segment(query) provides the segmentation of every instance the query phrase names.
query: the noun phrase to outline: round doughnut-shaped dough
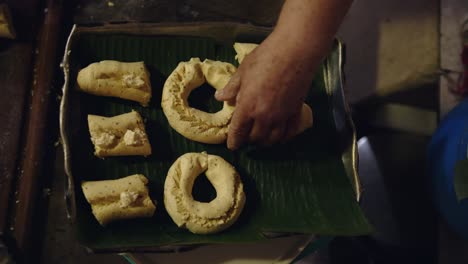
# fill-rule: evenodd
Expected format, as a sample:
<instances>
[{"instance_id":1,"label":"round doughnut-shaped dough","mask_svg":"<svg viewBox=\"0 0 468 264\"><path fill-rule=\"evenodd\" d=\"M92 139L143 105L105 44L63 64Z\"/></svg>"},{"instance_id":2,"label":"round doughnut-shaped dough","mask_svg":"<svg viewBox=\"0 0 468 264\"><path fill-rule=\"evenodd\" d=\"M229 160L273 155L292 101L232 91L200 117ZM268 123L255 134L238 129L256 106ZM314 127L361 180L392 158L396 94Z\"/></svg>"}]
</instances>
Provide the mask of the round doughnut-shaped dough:
<instances>
[{"instance_id":1,"label":"round doughnut-shaped dough","mask_svg":"<svg viewBox=\"0 0 468 264\"><path fill-rule=\"evenodd\" d=\"M177 225L182 228L186 228L193 233L200 234L207 234L219 232L231 226L238 218L245 204L245 196L242 183L239 175L231 165L221 157L213 155L209 155L205 152L201 153L187 153L178 158L171 167L166 178L164 188L164 202L166 210ZM203 172L215 189L217 194L216 198L210 202L206 203L193 200L192 189L196 178Z\"/></svg>"},{"instance_id":2,"label":"round doughnut-shaped dough","mask_svg":"<svg viewBox=\"0 0 468 264\"><path fill-rule=\"evenodd\" d=\"M187 138L199 142L213 144L219 144L225 142L227 137L228 127L235 107L224 102L222 110L215 113L209 113L190 107L187 100L191 92L196 88L207 82L216 90L221 89L228 83L231 77L236 72L236 67L229 63L217 61L206 60L201 62L199 58L193 58L187 62L180 62L176 68L171 74L166 81L163 89L161 106L172 128Z\"/></svg>"}]
</instances>

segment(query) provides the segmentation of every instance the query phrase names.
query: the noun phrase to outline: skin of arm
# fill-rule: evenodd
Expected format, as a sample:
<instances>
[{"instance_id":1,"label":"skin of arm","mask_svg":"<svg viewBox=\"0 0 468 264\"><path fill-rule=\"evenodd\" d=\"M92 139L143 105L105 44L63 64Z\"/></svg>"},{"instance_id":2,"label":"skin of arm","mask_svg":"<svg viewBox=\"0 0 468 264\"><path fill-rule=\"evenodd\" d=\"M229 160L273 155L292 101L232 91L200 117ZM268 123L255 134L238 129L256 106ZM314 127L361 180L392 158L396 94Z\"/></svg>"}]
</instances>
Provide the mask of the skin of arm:
<instances>
[{"instance_id":1,"label":"skin of arm","mask_svg":"<svg viewBox=\"0 0 468 264\"><path fill-rule=\"evenodd\" d=\"M328 51L341 22L353 0L286 0L275 28L271 34L250 54L245 59L224 89L218 91L215 96L218 101L228 101L236 106L231 122L228 134L227 145L229 149L234 150L247 142L268 145L287 139L293 133L292 128L296 127L301 107L313 78L313 74Z\"/></svg>"}]
</instances>

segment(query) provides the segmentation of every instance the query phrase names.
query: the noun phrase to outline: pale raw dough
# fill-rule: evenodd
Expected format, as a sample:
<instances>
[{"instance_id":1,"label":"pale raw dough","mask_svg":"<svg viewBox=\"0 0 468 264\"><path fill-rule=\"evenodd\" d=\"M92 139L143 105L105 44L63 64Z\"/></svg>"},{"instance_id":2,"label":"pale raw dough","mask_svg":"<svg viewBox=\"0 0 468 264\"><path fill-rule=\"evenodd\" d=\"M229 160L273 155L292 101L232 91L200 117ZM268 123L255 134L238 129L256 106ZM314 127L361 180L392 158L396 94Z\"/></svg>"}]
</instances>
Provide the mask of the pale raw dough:
<instances>
[{"instance_id":1,"label":"pale raw dough","mask_svg":"<svg viewBox=\"0 0 468 264\"><path fill-rule=\"evenodd\" d=\"M143 106L147 106L151 98L151 92L150 75L143 62L134 62L130 63L108 60L97 62L98 63L93 63L81 70L78 74L77 80L79 87L82 91L96 95L116 97L131 100L138 102Z\"/></svg>"},{"instance_id":2,"label":"pale raw dough","mask_svg":"<svg viewBox=\"0 0 468 264\"><path fill-rule=\"evenodd\" d=\"M103 226L112 221L124 219L143 217L152 217L156 208L149 196L147 185L148 181L144 175L136 174L119 179L114 180L92 181L85 181L81 184L84 195L86 199L91 205L93 214L99 223Z\"/></svg>"},{"instance_id":3,"label":"pale raw dough","mask_svg":"<svg viewBox=\"0 0 468 264\"><path fill-rule=\"evenodd\" d=\"M254 50L258 45L259 44L249 43L235 43L233 46L236 52L236 54L235 59L241 64L245 57L246 56Z\"/></svg>"},{"instance_id":4,"label":"pale raw dough","mask_svg":"<svg viewBox=\"0 0 468 264\"><path fill-rule=\"evenodd\" d=\"M132 112L112 117L106 117L94 115L88 115L88 124L92 142L95 148L95 155L99 157L112 156L140 155L145 156L151 155L151 146L146 133L144 123L139 113L135 111L130 111Z\"/></svg>"},{"instance_id":5,"label":"pale raw dough","mask_svg":"<svg viewBox=\"0 0 468 264\"><path fill-rule=\"evenodd\" d=\"M171 127L184 136L194 141L211 144L218 144L226 141L229 123L235 108L224 101L223 109L215 113L209 113L198 110L189 106L187 100L192 90L207 82L215 89L223 89L237 69L231 64L223 62L207 60L202 62L197 58L193 58L187 62L181 62L171 74L166 81L163 90L161 105Z\"/></svg>"},{"instance_id":6,"label":"pale raw dough","mask_svg":"<svg viewBox=\"0 0 468 264\"><path fill-rule=\"evenodd\" d=\"M231 64L225 62L206 60L201 62L199 58L193 58L189 61L180 63L167 79L163 89L161 105L170 125L179 133L189 139L199 142L211 144L218 144L226 142L229 126L235 107L224 102L223 109L215 113L209 113L190 107L187 100L191 92L206 81L217 90L223 89L237 69ZM286 137L293 137L301 133L312 126L313 120L312 110L308 105L304 103L301 110L300 117L300 121L297 127L292 130L295 132ZM235 57L241 62L245 56L249 54L258 45L249 43L235 43L234 47L238 55Z\"/></svg>"},{"instance_id":7,"label":"pale raw dough","mask_svg":"<svg viewBox=\"0 0 468 264\"><path fill-rule=\"evenodd\" d=\"M182 228L186 228L193 233L200 234L207 234L219 232L229 227L236 221L243 209L245 202L245 196L242 183L240 177L233 167L221 157L204 153L187 153L177 159L169 170L164 187L164 202L166 210L177 225ZM216 190L217 195L215 199L208 203L199 202L194 200L192 196L192 189L196 178L203 172Z\"/></svg>"},{"instance_id":8,"label":"pale raw dough","mask_svg":"<svg viewBox=\"0 0 468 264\"><path fill-rule=\"evenodd\" d=\"M286 136L290 138L295 136L303 132L308 128L312 127L313 121L313 116L312 109L308 105L304 103L301 110L300 116L300 120L297 128L293 130L295 132L290 135ZM235 58L238 60L239 64L243 61L245 57L255 49L259 45L252 43L235 43L233 46L237 54Z\"/></svg>"}]
</instances>

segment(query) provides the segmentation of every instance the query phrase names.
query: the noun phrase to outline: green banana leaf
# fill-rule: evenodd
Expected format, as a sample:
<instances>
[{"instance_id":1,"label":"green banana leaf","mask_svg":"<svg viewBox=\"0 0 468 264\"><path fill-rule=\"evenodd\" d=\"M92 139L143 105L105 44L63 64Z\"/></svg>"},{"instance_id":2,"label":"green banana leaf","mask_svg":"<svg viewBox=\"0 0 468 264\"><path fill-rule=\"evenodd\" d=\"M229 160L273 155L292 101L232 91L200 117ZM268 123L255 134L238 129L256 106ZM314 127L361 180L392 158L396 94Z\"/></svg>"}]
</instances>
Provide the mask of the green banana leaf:
<instances>
[{"instance_id":1,"label":"green banana leaf","mask_svg":"<svg viewBox=\"0 0 468 264\"><path fill-rule=\"evenodd\" d=\"M273 234L305 233L323 235L360 235L369 233L371 228L359 207L353 187L353 181L348 178L342 159L344 149L339 145L342 140L335 123L333 102L327 90L327 77L336 80L341 77L335 72L341 71L341 63L338 59L340 46L336 44L330 55L316 75L307 100L314 112L314 127L287 143L267 148L249 146L237 152L230 152L225 145L208 145L186 139L170 127L160 105L162 90L165 80L180 61L187 61L193 57L205 58L230 62L236 65L232 43L221 43L212 38L187 36L152 36L103 32L82 34L72 40L67 68L70 88L66 96L68 103L68 117L66 139L70 153L68 160L72 177L73 193L71 204L77 236L82 244L96 251L146 248L213 243L234 243L263 241ZM202 151L221 156L236 167L241 176L246 194L246 205L238 221L226 231L211 235L196 235L177 227L168 215L163 204L163 187L167 172L172 163L184 153ZM114 179L141 172L149 179L150 196L158 202L155 215L148 219L136 219L116 222L102 228L94 218L80 188L80 181ZM153 96L149 107L141 107L136 103L114 98L94 96L76 91L77 70L100 60L144 61L150 70ZM94 156L87 125L87 114L112 116L136 110L143 116L154 154L148 157L115 157L100 159ZM205 84L191 94L189 101L192 106L210 112L218 111L223 106L213 98L214 90ZM208 201L217 195L203 175L194 186L194 197L201 201Z\"/></svg>"}]
</instances>

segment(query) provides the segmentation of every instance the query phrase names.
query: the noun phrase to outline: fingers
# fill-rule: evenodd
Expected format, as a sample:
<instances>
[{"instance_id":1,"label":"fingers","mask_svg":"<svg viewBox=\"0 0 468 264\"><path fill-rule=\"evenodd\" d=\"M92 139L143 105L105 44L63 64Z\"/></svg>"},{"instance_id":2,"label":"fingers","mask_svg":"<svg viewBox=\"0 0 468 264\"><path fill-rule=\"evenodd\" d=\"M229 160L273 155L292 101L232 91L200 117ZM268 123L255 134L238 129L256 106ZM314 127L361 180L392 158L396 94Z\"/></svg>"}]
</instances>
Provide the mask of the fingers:
<instances>
[{"instance_id":1,"label":"fingers","mask_svg":"<svg viewBox=\"0 0 468 264\"><path fill-rule=\"evenodd\" d=\"M235 73L231 78L227 85L222 89L221 90L217 90L215 94L215 98L219 101L226 101L234 103L237 95L239 91L241 82L240 81L240 75L239 73Z\"/></svg>"},{"instance_id":2,"label":"fingers","mask_svg":"<svg viewBox=\"0 0 468 264\"><path fill-rule=\"evenodd\" d=\"M249 142L252 143L262 142L266 140L268 140L270 133L271 127L260 119L255 119L254 123L250 132L249 138Z\"/></svg>"},{"instance_id":3,"label":"fingers","mask_svg":"<svg viewBox=\"0 0 468 264\"><path fill-rule=\"evenodd\" d=\"M279 142L281 142L285 135L286 131L286 123L283 124L278 126L277 126L271 130L270 134L264 139L266 140L262 140L261 143L263 145L269 146Z\"/></svg>"},{"instance_id":4,"label":"fingers","mask_svg":"<svg viewBox=\"0 0 468 264\"><path fill-rule=\"evenodd\" d=\"M253 124L253 120L248 116L245 108L237 108L234 112L229 128L227 141L227 145L228 149L233 150L237 149L245 143L248 139Z\"/></svg>"},{"instance_id":5,"label":"fingers","mask_svg":"<svg viewBox=\"0 0 468 264\"><path fill-rule=\"evenodd\" d=\"M287 122L286 124L285 131L284 135L282 139L282 142L284 142L290 139L296 135L300 124L300 111L298 111L297 114L293 115Z\"/></svg>"},{"instance_id":6,"label":"fingers","mask_svg":"<svg viewBox=\"0 0 468 264\"><path fill-rule=\"evenodd\" d=\"M247 108L239 106L234 112L228 134L227 147L232 150L237 149L247 142L267 146L272 145L279 142L283 143L292 138L306 129L311 126L312 120L312 113L309 106L305 110L303 106L285 122L281 122L273 124L269 122L270 119L260 118L260 116L252 115L252 111Z\"/></svg>"}]
</instances>

